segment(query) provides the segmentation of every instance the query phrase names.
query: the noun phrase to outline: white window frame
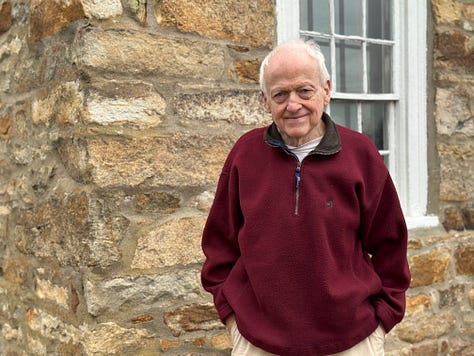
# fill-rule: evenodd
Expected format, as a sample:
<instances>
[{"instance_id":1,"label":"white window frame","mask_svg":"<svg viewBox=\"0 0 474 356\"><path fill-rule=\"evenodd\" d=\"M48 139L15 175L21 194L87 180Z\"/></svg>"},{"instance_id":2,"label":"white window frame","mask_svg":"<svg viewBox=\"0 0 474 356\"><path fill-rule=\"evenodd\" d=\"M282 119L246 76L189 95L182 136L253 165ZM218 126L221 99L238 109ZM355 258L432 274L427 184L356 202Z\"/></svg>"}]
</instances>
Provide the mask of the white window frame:
<instances>
[{"instance_id":1,"label":"white window frame","mask_svg":"<svg viewBox=\"0 0 474 356\"><path fill-rule=\"evenodd\" d=\"M389 168L398 191L409 229L439 226L438 216L427 216L428 188L427 142L427 0L394 0L394 36L395 44L393 48L394 62L394 95L398 101L394 106L396 122L392 119L388 123L389 137L391 150ZM299 0L276 0L277 30L277 42L281 43L287 40L300 38L299 13ZM344 99L341 92L336 98ZM364 99L370 99L368 94Z\"/></svg>"}]
</instances>

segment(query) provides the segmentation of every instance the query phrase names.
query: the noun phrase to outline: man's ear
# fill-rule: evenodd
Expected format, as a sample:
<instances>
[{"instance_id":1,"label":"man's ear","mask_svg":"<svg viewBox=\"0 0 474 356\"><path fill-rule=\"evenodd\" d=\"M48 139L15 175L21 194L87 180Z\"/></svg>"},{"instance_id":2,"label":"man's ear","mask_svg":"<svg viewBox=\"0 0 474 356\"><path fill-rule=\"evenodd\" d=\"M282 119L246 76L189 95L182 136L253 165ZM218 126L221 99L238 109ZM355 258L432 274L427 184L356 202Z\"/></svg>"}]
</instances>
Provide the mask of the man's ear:
<instances>
[{"instance_id":1,"label":"man's ear","mask_svg":"<svg viewBox=\"0 0 474 356\"><path fill-rule=\"evenodd\" d=\"M261 95L262 101L265 109L268 113L272 112L270 110L270 106L269 101L267 97L263 91L261 91Z\"/></svg>"},{"instance_id":2,"label":"man's ear","mask_svg":"<svg viewBox=\"0 0 474 356\"><path fill-rule=\"evenodd\" d=\"M331 81L329 80L327 80L325 85L324 88L325 95L324 100L324 105L328 105L330 101L331 89Z\"/></svg>"}]
</instances>

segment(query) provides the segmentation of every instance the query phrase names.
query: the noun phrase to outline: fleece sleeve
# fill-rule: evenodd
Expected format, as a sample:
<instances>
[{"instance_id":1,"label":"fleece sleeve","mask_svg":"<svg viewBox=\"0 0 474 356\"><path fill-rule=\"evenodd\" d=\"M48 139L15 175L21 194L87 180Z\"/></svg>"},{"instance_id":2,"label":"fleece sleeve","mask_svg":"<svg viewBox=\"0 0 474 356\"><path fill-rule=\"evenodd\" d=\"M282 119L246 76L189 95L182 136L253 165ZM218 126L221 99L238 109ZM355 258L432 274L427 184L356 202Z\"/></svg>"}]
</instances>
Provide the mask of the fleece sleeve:
<instances>
[{"instance_id":1,"label":"fleece sleeve","mask_svg":"<svg viewBox=\"0 0 474 356\"><path fill-rule=\"evenodd\" d=\"M363 227L362 235L365 248L372 256L373 266L381 281L382 285L381 291L374 301L376 313L387 333L403 318L405 311L405 292L409 286L411 278L407 258L407 229L394 184L388 174L380 194L376 194L376 198L367 206L362 215Z\"/></svg>"},{"instance_id":2,"label":"fleece sleeve","mask_svg":"<svg viewBox=\"0 0 474 356\"><path fill-rule=\"evenodd\" d=\"M218 183L215 198L203 231L202 242L202 248L206 258L201 273L201 279L204 289L211 293L213 296L216 309L222 322L230 315L233 311L226 298L223 291L223 287L230 272L240 256L240 252L238 244L238 233L242 218L239 206L237 178L228 167L229 162L226 162Z\"/></svg>"}]
</instances>

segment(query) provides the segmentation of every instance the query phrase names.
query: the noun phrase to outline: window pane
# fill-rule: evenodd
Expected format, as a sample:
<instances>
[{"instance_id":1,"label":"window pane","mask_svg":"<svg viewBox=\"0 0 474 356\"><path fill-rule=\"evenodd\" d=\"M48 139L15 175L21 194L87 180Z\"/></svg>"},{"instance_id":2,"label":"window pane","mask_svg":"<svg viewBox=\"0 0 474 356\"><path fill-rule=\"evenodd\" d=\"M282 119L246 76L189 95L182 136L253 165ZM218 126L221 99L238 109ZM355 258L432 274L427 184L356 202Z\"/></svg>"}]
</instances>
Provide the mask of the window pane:
<instances>
[{"instance_id":1,"label":"window pane","mask_svg":"<svg viewBox=\"0 0 474 356\"><path fill-rule=\"evenodd\" d=\"M363 93L363 71L362 48L361 42L357 41L341 40L336 40L336 81L337 91L349 93Z\"/></svg>"},{"instance_id":2,"label":"window pane","mask_svg":"<svg viewBox=\"0 0 474 356\"><path fill-rule=\"evenodd\" d=\"M392 0L367 0L367 37L374 38L390 40L393 38L392 31Z\"/></svg>"},{"instance_id":3,"label":"window pane","mask_svg":"<svg viewBox=\"0 0 474 356\"><path fill-rule=\"evenodd\" d=\"M367 64L368 86L368 93L392 93L392 47L383 45L367 44Z\"/></svg>"},{"instance_id":4,"label":"window pane","mask_svg":"<svg viewBox=\"0 0 474 356\"><path fill-rule=\"evenodd\" d=\"M330 45L330 41L329 39L321 38L317 36L301 36L302 39L306 41L311 40L317 43L319 46L325 58L325 64L328 71L331 76L332 70L331 66Z\"/></svg>"},{"instance_id":5,"label":"window pane","mask_svg":"<svg viewBox=\"0 0 474 356\"><path fill-rule=\"evenodd\" d=\"M326 33L330 33L330 19L329 0L300 0L300 26L302 30L311 31Z\"/></svg>"},{"instance_id":6,"label":"window pane","mask_svg":"<svg viewBox=\"0 0 474 356\"><path fill-rule=\"evenodd\" d=\"M348 35L357 35L362 36L362 0L335 0L334 2L335 10L335 31L337 34Z\"/></svg>"},{"instance_id":7,"label":"window pane","mask_svg":"<svg viewBox=\"0 0 474 356\"><path fill-rule=\"evenodd\" d=\"M384 150L388 149L387 141L386 136L386 131L384 127L384 123L386 122L386 115L388 115L387 109L388 105L383 102L372 102L368 103L362 103L362 132L371 138L379 150Z\"/></svg>"},{"instance_id":8,"label":"window pane","mask_svg":"<svg viewBox=\"0 0 474 356\"><path fill-rule=\"evenodd\" d=\"M354 130L357 130L357 102L342 101L338 100L334 100L330 102L330 107L331 117L334 122L341 125Z\"/></svg>"}]
</instances>

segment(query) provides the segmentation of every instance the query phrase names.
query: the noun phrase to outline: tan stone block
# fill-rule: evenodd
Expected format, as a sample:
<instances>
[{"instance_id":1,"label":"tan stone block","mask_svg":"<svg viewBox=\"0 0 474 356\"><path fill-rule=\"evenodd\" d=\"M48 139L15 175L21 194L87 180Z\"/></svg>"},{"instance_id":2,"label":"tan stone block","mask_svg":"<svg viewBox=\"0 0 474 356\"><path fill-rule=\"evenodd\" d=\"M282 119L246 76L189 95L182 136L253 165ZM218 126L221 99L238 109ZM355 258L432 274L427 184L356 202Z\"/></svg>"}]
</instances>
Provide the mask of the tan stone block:
<instances>
[{"instance_id":1,"label":"tan stone block","mask_svg":"<svg viewBox=\"0 0 474 356\"><path fill-rule=\"evenodd\" d=\"M436 235L430 237L426 240L427 244L431 245L436 244L440 245L443 244L449 244L453 242L457 243L465 241L469 241L472 239L472 235L468 232L455 232L451 233L447 233L443 235L436 236Z\"/></svg>"},{"instance_id":2,"label":"tan stone block","mask_svg":"<svg viewBox=\"0 0 474 356\"><path fill-rule=\"evenodd\" d=\"M31 0L30 5L30 23L30 37L34 42L39 41L48 36L52 36L69 25L71 23L81 18L85 18L85 15L81 0L57 0L53 1L47 0Z\"/></svg>"},{"instance_id":3,"label":"tan stone block","mask_svg":"<svg viewBox=\"0 0 474 356\"><path fill-rule=\"evenodd\" d=\"M59 346L58 345L57 352L59 355L84 355L85 353L84 349L82 345L76 344L63 344Z\"/></svg>"},{"instance_id":4,"label":"tan stone block","mask_svg":"<svg viewBox=\"0 0 474 356\"><path fill-rule=\"evenodd\" d=\"M174 340L160 339L160 346L162 351L166 351L172 348L175 348L181 345L180 341Z\"/></svg>"},{"instance_id":5,"label":"tan stone block","mask_svg":"<svg viewBox=\"0 0 474 356\"><path fill-rule=\"evenodd\" d=\"M0 7L0 34L2 34L6 32L11 28L12 24L12 11L11 4L9 0L3 2Z\"/></svg>"},{"instance_id":6,"label":"tan stone block","mask_svg":"<svg viewBox=\"0 0 474 356\"><path fill-rule=\"evenodd\" d=\"M470 161L474 160L474 143L469 140L463 141L458 139L456 143L441 143L437 146L439 154L444 158L450 158L461 161Z\"/></svg>"},{"instance_id":7,"label":"tan stone block","mask_svg":"<svg viewBox=\"0 0 474 356\"><path fill-rule=\"evenodd\" d=\"M469 103L470 99L468 95L461 93L454 93L452 88L447 89L441 88L436 88L436 112L435 116L438 133L448 135L450 136L456 133L464 133L469 136L474 136L474 125L470 126L468 123L470 115Z\"/></svg>"},{"instance_id":8,"label":"tan stone block","mask_svg":"<svg viewBox=\"0 0 474 356\"><path fill-rule=\"evenodd\" d=\"M156 309L169 308L177 303L190 304L198 302L208 302L210 297L208 293L203 290L200 281L200 269L181 269L169 269L165 272L152 275L149 271L140 275L135 276L115 277L111 279L101 280L97 280L98 276L88 274L87 279L84 283L84 295L88 313L94 316L100 316L106 314L110 315L120 313L130 306L139 306ZM108 277L105 275L100 278Z\"/></svg>"},{"instance_id":9,"label":"tan stone block","mask_svg":"<svg viewBox=\"0 0 474 356\"><path fill-rule=\"evenodd\" d=\"M438 342L436 341L431 341L422 344L413 346L412 348L412 352L411 356L425 356L434 355L432 356L438 355Z\"/></svg>"},{"instance_id":10,"label":"tan stone block","mask_svg":"<svg viewBox=\"0 0 474 356\"><path fill-rule=\"evenodd\" d=\"M175 27L184 32L194 32L206 37L226 39L241 43L246 43L255 47L261 47L270 48L274 43L275 16L274 1L268 0L255 1L249 0L233 0L229 1L211 0L204 2L198 1L163 0L157 2L156 13L159 24L164 27Z\"/></svg>"},{"instance_id":11,"label":"tan stone block","mask_svg":"<svg viewBox=\"0 0 474 356\"><path fill-rule=\"evenodd\" d=\"M26 343L26 348L28 352L34 355L43 355L47 354L47 349L46 345L43 344L43 340L40 340L40 338L37 338L31 335L27 335L25 345Z\"/></svg>"},{"instance_id":12,"label":"tan stone block","mask_svg":"<svg viewBox=\"0 0 474 356\"><path fill-rule=\"evenodd\" d=\"M173 109L180 124L193 130L202 130L207 133L210 129L225 132L236 132L236 136L256 126L264 126L270 124L272 120L270 115L266 113L258 90L221 90L219 91L202 91L196 94L181 94L176 96L173 100ZM200 124L196 128L196 123Z\"/></svg>"},{"instance_id":13,"label":"tan stone block","mask_svg":"<svg viewBox=\"0 0 474 356\"><path fill-rule=\"evenodd\" d=\"M125 5L127 9L131 12L133 18L143 25L146 23L147 13L147 0L127 0Z\"/></svg>"},{"instance_id":14,"label":"tan stone block","mask_svg":"<svg viewBox=\"0 0 474 356\"><path fill-rule=\"evenodd\" d=\"M90 176L91 181L101 187L128 186L135 187L141 185L150 187L163 186L179 187L188 186L215 185L221 170L224 161L234 140L227 137L205 137L176 134L171 136L167 136L127 139L89 139L84 142L64 142L59 151L62 153L64 164L71 169L74 175L79 175L87 181Z\"/></svg>"},{"instance_id":15,"label":"tan stone block","mask_svg":"<svg viewBox=\"0 0 474 356\"><path fill-rule=\"evenodd\" d=\"M444 214L444 218L442 223L444 227L447 231L453 231L451 230L460 231L464 230L464 229L463 221L461 213L459 209L454 207L450 207L445 209Z\"/></svg>"},{"instance_id":16,"label":"tan stone block","mask_svg":"<svg viewBox=\"0 0 474 356\"><path fill-rule=\"evenodd\" d=\"M462 4L457 1L449 0L431 0L435 20L437 23L444 24L459 22L461 18Z\"/></svg>"},{"instance_id":17,"label":"tan stone block","mask_svg":"<svg viewBox=\"0 0 474 356\"><path fill-rule=\"evenodd\" d=\"M151 345L156 343L156 335L145 329L135 328L125 328L113 322L109 322L96 325L85 330L82 343L88 355L96 354L101 355L108 355L113 354L120 355L131 354L139 348L143 348L147 344Z\"/></svg>"},{"instance_id":18,"label":"tan stone block","mask_svg":"<svg viewBox=\"0 0 474 356\"><path fill-rule=\"evenodd\" d=\"M432 301L430 297L428 295L424 294L420 294L415 296L407 297L406 300L406 316L412 316L417 314L421 314L431 309L432 307Z\"/></svg>"},{"instance_id":19,"label":"tan stone block","mask_svg":"<svg viewBox=\"0 0 474 356\"><path fill-rule=\"evenodd\" d=\"M58 286L53 284L48 280L37 278L35 282L35 292L37 296L41 299L45 299L53 302L67 310L69 304L69 296L68 289L64 287Z\"/></svg>"},{"instance_id":20,"label":"tan stone block","mask_svg":"<svg viewBox=\"0 0 474 356\"><path fill-rule=\"evenodd\" d=\"M407 248L410 249L421 249L423 247L423 243L422 243L421 239L415 238L417 239L409 239Z\"/></svg>"},{"instance_id":21,"label":"tan stone block","mask_svg":"<svg viewBox=\"0 0 474 356\"><path fill-rule=\"evenodd\" d=\"M14 284L19 285L23 285L28 277L28 272L29 268L27 260L22 257L18 258L7 259L2 262L3 277L8 281Z\"/></svg>"},{"instance_id":22,"label":"tan stone block","mask_svg":"<svg viewBox=\"0 0 474 356\"><path fill-rule=\"evenodd\" d=\"M201 211L208 212L210 209L212 205L214 199L215 193L209 191L205 191L196 197L195 207L199 210Z\"/></svg>"},{"instance_id":23,"label":"tan stone block","mask_svg":"<svg viewBox=\"0 0 474 356\"><path fill-rule=\"evenodd\" d=\"M77 344L82 338L82 330L73 325L69 324L61 319L58 315L53 315L43 310L35 308L27 310L27 325L31 330L36 332L44 338L49 339L54 339L66 343Z\"/></svg>"},{"instance_id":24,"label":"tan stone block","mask_svg":"<svg viewBox=\"0 0 474 356\"><path fill-rule=\"evenodd\" d=\"M67 82L53 88L48 88L48 91L42 91L33 102L32 107L32 121L36 124L43 124L47 125L56 124L60 126L71 125L80 122L82 115L84 102L83 95L79 90L79 83L75 82Z\"/></svg>"},{"instance_id":25,"label":"tan stone block","mask_svg":"<svg viewBox=\"0 0 474 356\"><path fill-rule=\"evenodd\" d=\"M180 336L183 332L204 331L219 329L223 329L224 327L219 318L213 304L205 304L199 305L195 304L178 308L164 313L164 322L170 329L174 336Z\"/></svg>"},{"instance_id":26,"label":"tan stone block","mask_svg":"<svg viewBox=\"0 0 474 356\"><path fill-rule=\"evenodd\" d=\"M11 327L11 325L7 323L6 323L2 325L1 334L5 340L9 341L18 339L18 338L20 334L19 329L18 329Z\"/></svg>"},{"instance_id":27,"label":"tan stone block","mask_svg":"<svg viewBox=\"0 0 474 356\"><path fill-rule=\"evenodd\" d=\"M204 257L201 247L201 236L205 221L205 217L186 218L174 219L161 225L156 229L145 236L139 238L131 267L138 269L144 269L169 266L178 265L184 265L202 262Z\"/></svg>"},{"instance_id":28,"label":"tan stone block","mask_svg":"<svg viewBox=\"0 0 474 356\"><path fill-rule=\"evenodd\" d=\"M101 1L93 0L81 0L84 10L85 15L89 18L106 19L121 15L123 11L121 1L119 0L99 0Z\"/></svg>"},{"instance_id":29,"label":"tan stone block","mask_svg":"<svg viewBox=\"0 0 474 356\"><path fill-rule=\"evenodd\" d=\"M440 338L440 337L449 333L455 328L456 320L452 313L448 312L447 313L435 314L431 316L426 316L414 318L406 318L397 326L396 333L400 340L412 343L417 343L426 340Z\"/></svg>"},{"instance_id":30,"label":"tan stone block","mask_svg":"<svg viewBox=\"0 0 474 356\"><path fill-rule=\"evenodd\" d=\"M230 334L227 332L223 333L221 333L213 336L212 338L211 336L211 344L214 348L218 350L222 350L231 349L233 346L232 340Z\"/></svg>"},{"instance_id":31,"label":"tan stone block","mask_svg":"<svg viewBox=\"0 0 474 356\"><path fill-rule=\"evenodd\" d=\"M3 140L7 140L11 139L13 132L13 120L10 116L6 116L1 118L0 119L0 139Z\"/></svg>"},{"instance_id":32,"label":"tan stone block","mask_svg":"<svg viewBox=\"0 0 474 356\"><path fill-rule=\"evenodd\" d=\"M166 103L163 97L153 89L153 85L144 82L132 81L121 81L112 80L105 82L95 83L89 90L86 102L87 108L87 121L103 125L118 125L121 132L125 127L129 127L141 129L155 127L161 124L165 115L166 107Z\"/></svg>"},{"instance_id":33,"label":"tan stone block","mask_svg":"<svg viewBox=\"0 0 474 356\"><path fill-rule=\"evenodd\" d=\"M58 141L57 148L60 162L65 166L69 177L80 183L87 184L92 181L91 174L91 167L88 161L86 143L81 140L71 140L61 139Z\"/></svg>"},{"instance_id":34,"label":"tan stone block","mask_svg":"<svg viewBox=\"0 0 474 356\"><path fill-rule=\"evenodd\" d=\"M149 322L154 320L154 317L150 314L144 314L132 318L131 321L134 324L140 324L145 322Z\"/></svg>"},{"instance_id":35,"label":"tan stone block","mask_svg":"<svg viewBox=\"0 0 474 356\"><path fill-rule=\"evenodd\" d=\"M440 160L440 199L446 201L464 202L470 200L474 191L474 146L468 139L464 142L458 139L455 143L439 143L437 147Z\"/></svg>"},{"instance_id":36,"label":"tan stone block","mask_svg":"<svg viewBox=\"0 0 474 356\"><path fill-rule=\"evenodd\" d=\"M459 335L451 338L450 338L448 347L449 355L458 356L469 356L474 355L474 344L472 343L472 339L468 340L465 339Z\"/></svg>"},{"instance_id":37,"label":"tan stone block","mask_svg":"<svg viewBox=\"0 0 474 356\"><path fill-rule=\"evenodd\" d=\"M474 205L471 205L461 209L463 220L464 226L465 228L470 230L474 230Z\"/></svg>"},{"instance_id":38,"label":"tan stone block","mask_svg":"<svg viewBox=\"0 0 474 356\"><path fill-rule=\"evenodd\" d=\"M256 60L241 60L243 61L238 61L234 63L233 70L230 72L235 74L240 83L259 83L259 79L260 61Z\"/></svg>"},{"instance_id":39,"label":"tan stone block","mask_svg":"<svg viewBox=\"0 0 474 356\"><path fill-rule=\"evenodd\" d=\"M427 253L411 256L410 268L412 276L411 288L412 287L426 286L434 283L446 281L448 269L451 261L451 254L447 248L436 248Z\"/></svg>"},{"instance_id":40,"label":"tan stone block","mask_svg":"<svg viewBox=\"0 0 474 356\"><path fill-rule=\"evenodd\" d=\"M472 179L467 178L466 175L470 172L458 166L451 166L443 162L441 165L442 169L441 170L440 199L446 202L465 202L470 200L473 190L469 190L472 186ZM453 212L447 210L446 214L450 214ZM460 214L460 220L462 223L462 217ZM450 218L447 215L446 218Z\"/></svg>"},{"instance_id":41,"label":"tan stone block","mask_svg":"<svg viewBox=\"0 0 474 356\"><path fill-rule=\"evenodd\" d=\"M10 207L5 207L0 205L0 240L6 241L8 239L10 227L9 226L9 217L8 219L9 211ZM8 212L5 214L3 213Z\"/></svg>"},{"instance_id":42,"label":"tan stone block","mask_svg":"<svg viewBox=\"0 0 474 356\"><path fill-rule=\"evenodd\" d=\"M206 343L207 340L206 337L199 337L201 338L194 339L192 343L194 347L203 347Z\"/></svg>"},{"instance_id":43,"label":"tan stone block","mask_svg":"<svg viewBox=\"0 0 474 356\"><path fill-rule=\"evenodd\" d=\"M440 346L440 351L446 353L449 348L449 344L446 340L442 340Z\"/></svg>"},{"instance_id":44,"label":"tan stone block","mask_svg":"<svg viewBox=\"0 0 474 356\"><path fill-rule=\"evenodd\" d=\"M469 306L470 305L474 310L474 288L471 288L468 293Z\"/></svg>"},{"instance_id":45,"label":"tan stone block","mask_svg":"<svg viewBox=\"0 0 474 356\"><path fill-rule=\"evenodd\" d=\"M456 273L460 275L474 275L474 244L460 244L456 249L454 255L456 263Z\"/></svg>"},{"instance_id":46,"label":"tan stone block","mask_svg":"<svg viewBox=\"0 0 474 356\"><path fill-rule=\"evenodd\" d=\"M442 308L453 307L457 305L461 304L464 299L465 293L465 289L464 285L453 285L448 289L439 291L439 307Z\"/></svg>"},{"instance_id":47,"label":"tan stone block","mask_svg":"<svg viewBox=\"0 0 474 356\"><path fill-rule=\"evenodd\" d=\"M24 252L40 258L53 258L59 265L80 266L107 266L121 259L121 251L116 240L122 239L127 223L122 216L113 217L103 206L103 202L95 200L85 192L70 192L62 197L57 197L54 201L40 205L32 209L21 212L15 231L15 241L17 248Z\"/></svg>"},{"instance_id":48,"label":"tan stone block","mask_svg":"<svg viewBox=\"0 0 474 356\"><path fill-rule=\"evenodd\" d=\"M155 76L161 79L166 77L173 78L179 77L212 80L219 80L224 72L225 59L223 46L197 40L165 38L141 32L110 30L102 30L98 28L91 27L82 31L75 44L75 52L77 63L81 69L103 70L116 73L126 73L130 75L142 74Z\"/></svg>"},{"instance_id":49,"label":"tan stone block","mask_svg":"<svg viewBox=\"0 0 474 356\"><path fill-rule=\"evenodd\" d=\"M466 19L471 22L474 23L474 4L470 3L465 3L463 6L463 14Z\"/></svg>"},{"instance_id":50,"label":"tan stone block","mask_svg":"<svg viewBox=\"0 0 474 356\"><path fill-rule=\"evenodd\" d=\"M137 194L132 198L134 203L135 209L138 213L150 213L171 214L177 210L180 206L180 201L178 197L172 194L163 192L155 191L149 192L141 192Z\"/></svg>"},{"instance_id":51,"label":"tan stone block","mask_svg":"<svg viewBox=\"0 0 474 356\"><path fill-rule=\"evenodd\" d=\"M454 86L463 81L463 78L467 79L466 77L460 78L459 74L454 73L450 70L457 66L453 63L445 61L441 58L435 63L436 72L432 74L434 75L435 81L438 86L438 89L441 85L445 85Z\"/></svg>"},{"instance_id":52,"label":"tan stone block","mask_svg":"<svg viewBox=\"0 0 474 356\"><path fill-rule=\"evenodd\" d=\"M469 72L472 72L474 65L474 52L468 48L472 45L470 45L470 38L465 32L456 30L439 33L436 37L435 48L440 53L436 56L443 61L449 61L455 65L460 66Z\"/></svg>"}]
</instances>

